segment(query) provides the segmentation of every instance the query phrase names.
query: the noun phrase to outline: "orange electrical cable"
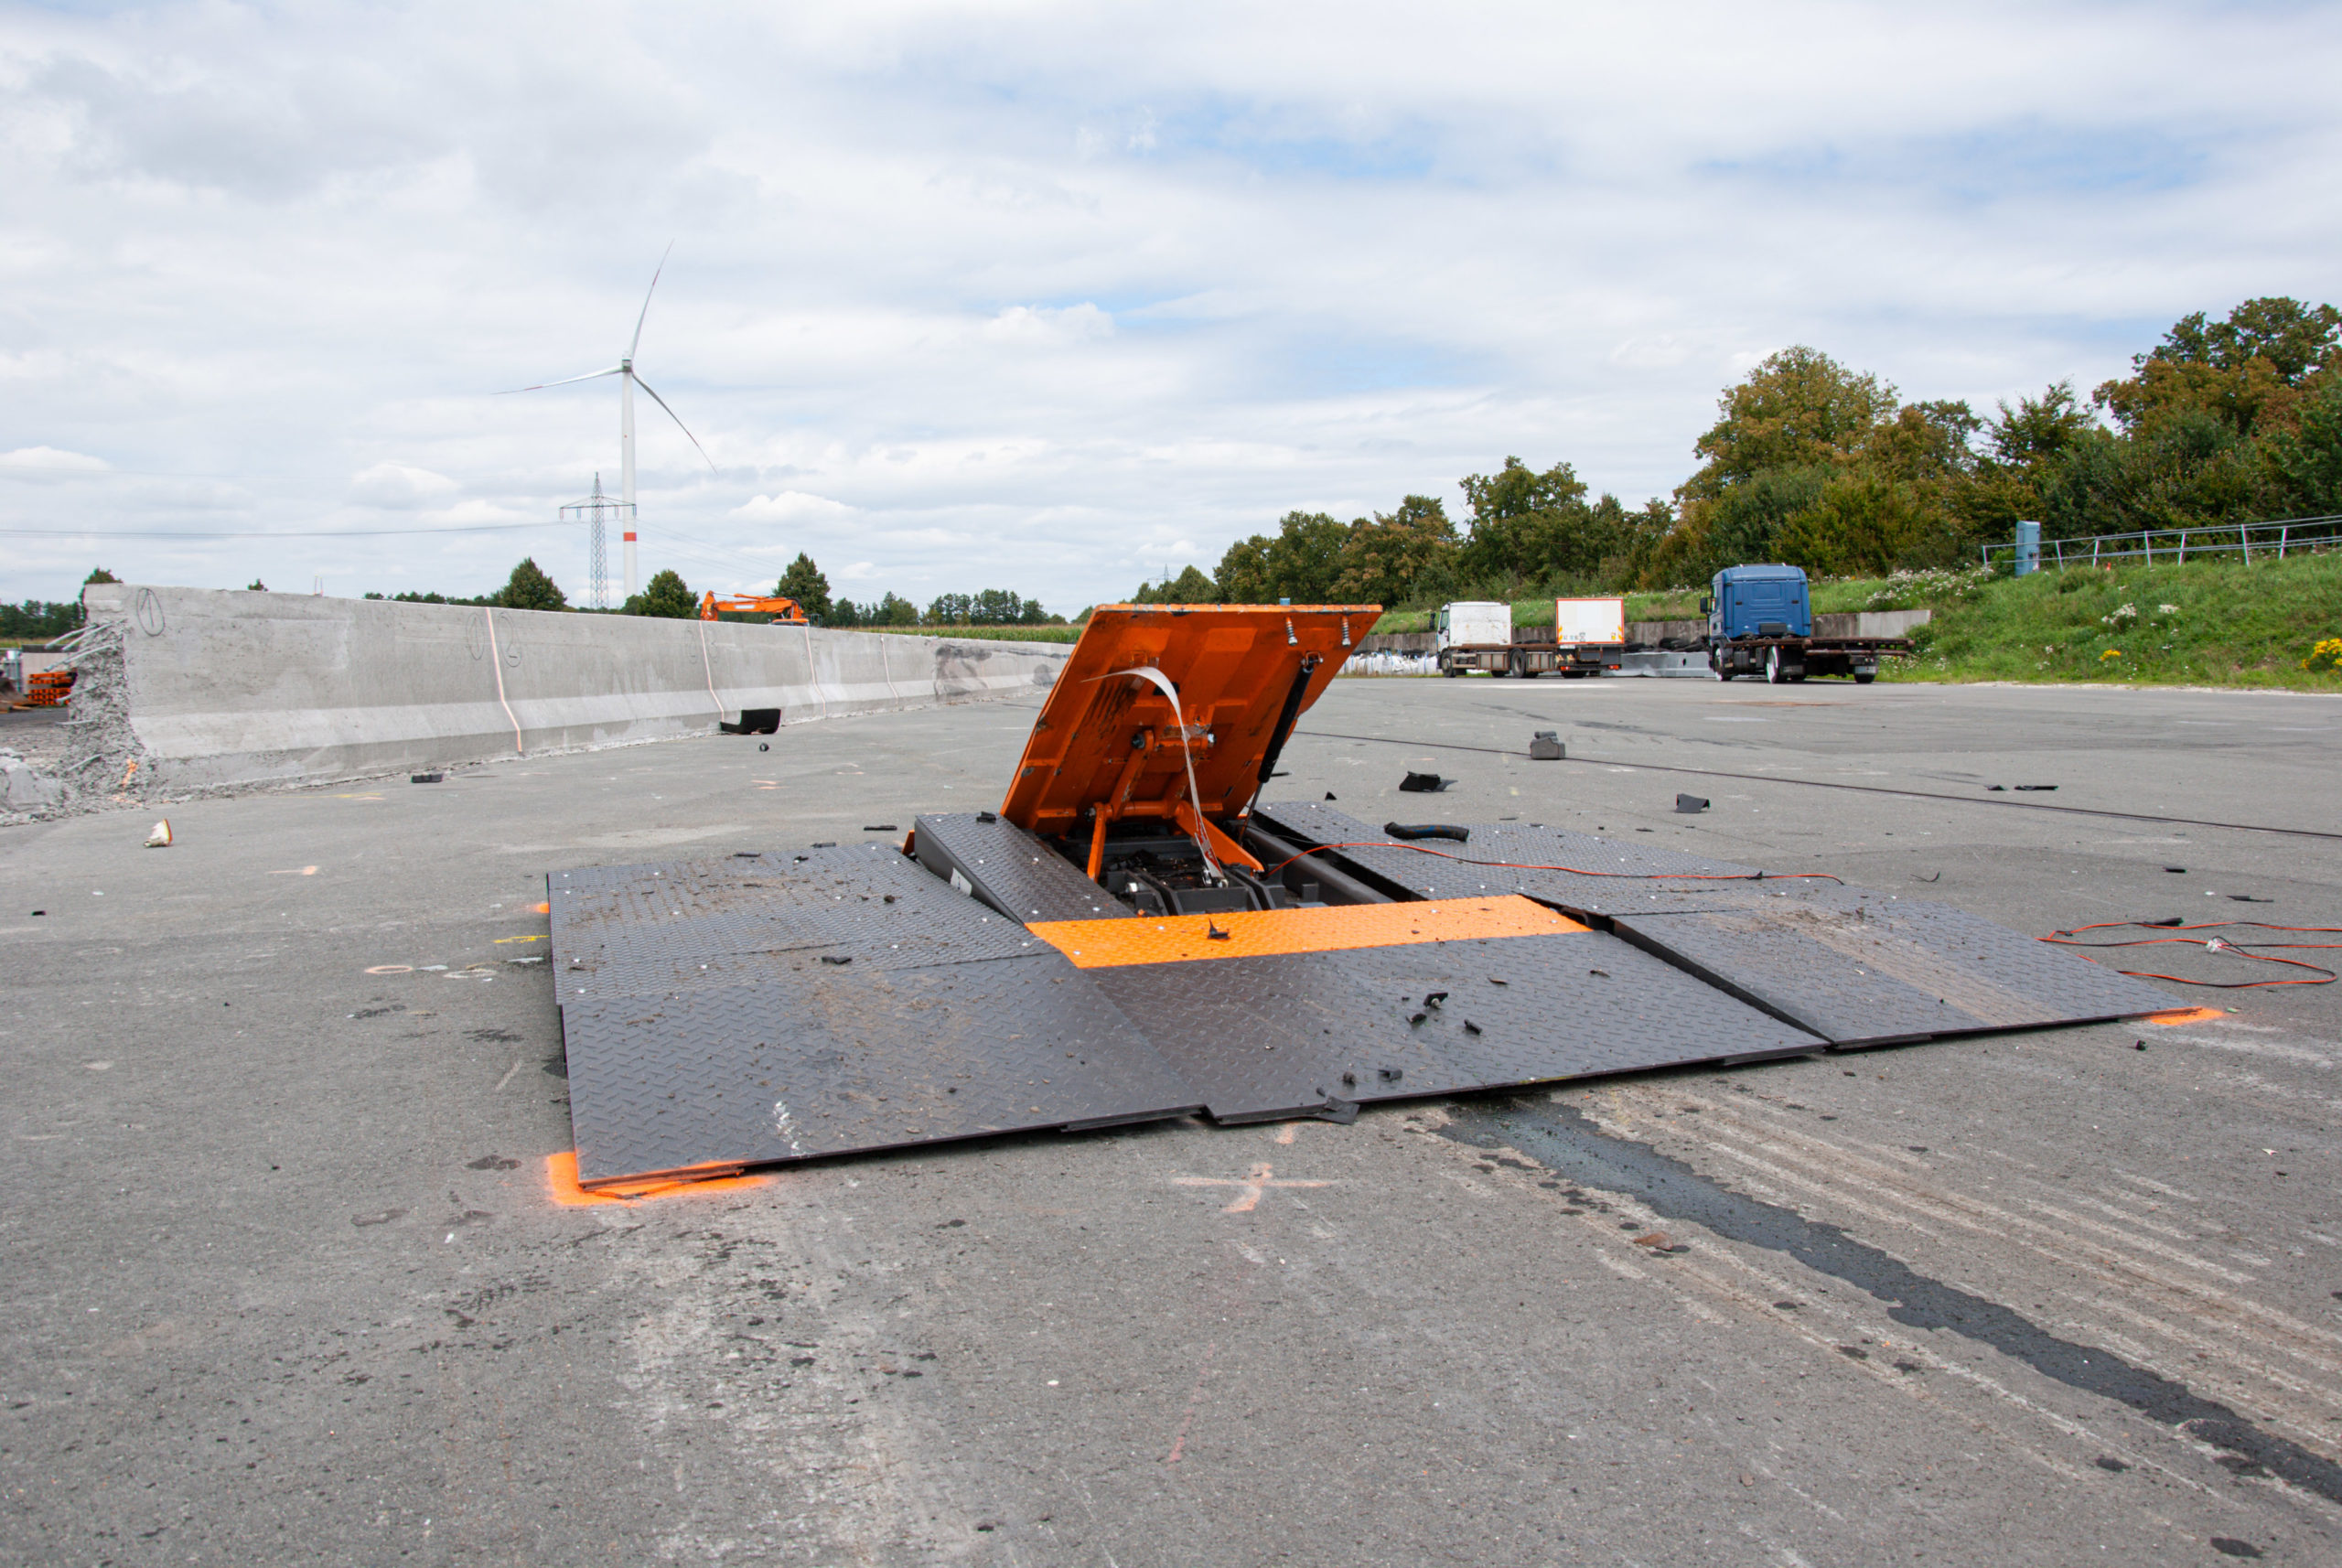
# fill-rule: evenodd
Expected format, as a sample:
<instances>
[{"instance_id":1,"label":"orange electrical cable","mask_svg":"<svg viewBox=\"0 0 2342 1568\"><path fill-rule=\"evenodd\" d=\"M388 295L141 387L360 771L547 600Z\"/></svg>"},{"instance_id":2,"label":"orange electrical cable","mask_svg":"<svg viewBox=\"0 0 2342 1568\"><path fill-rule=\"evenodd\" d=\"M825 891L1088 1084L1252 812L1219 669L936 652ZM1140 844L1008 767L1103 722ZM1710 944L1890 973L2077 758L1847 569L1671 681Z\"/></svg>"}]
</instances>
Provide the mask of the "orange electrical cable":
<instances>
[{"instance_id":1,"label":"orange electrical cable","mask_svg":"<svg viewBox=\"0 0 2342 1568\"><path fill-rule=\"evenodd\" d=\"M2152 978L2200 988L2234 989L2335 983L2337 972L2309 961L2269 955L2251 950L2261 948L2293 950L2342 949L2342 943L2234 942L2218 938L2204 941L2190 936L2165 936L2090 943L2072 940L2079 932L2125 929L2199 931L2244 928L2299 934L2342 934L2342 928L2290 927L2255 921L2222 921L2186 925L2175 920L2168 923L2143 921L2096 922L2036 939L2047 944L2093 950L2177 943L2260 962L2299 967L2315 972L2321 978L2219 982L2193 979L2154 972L2117 971L2134 977Z\"/></svg>"}]
</instances>

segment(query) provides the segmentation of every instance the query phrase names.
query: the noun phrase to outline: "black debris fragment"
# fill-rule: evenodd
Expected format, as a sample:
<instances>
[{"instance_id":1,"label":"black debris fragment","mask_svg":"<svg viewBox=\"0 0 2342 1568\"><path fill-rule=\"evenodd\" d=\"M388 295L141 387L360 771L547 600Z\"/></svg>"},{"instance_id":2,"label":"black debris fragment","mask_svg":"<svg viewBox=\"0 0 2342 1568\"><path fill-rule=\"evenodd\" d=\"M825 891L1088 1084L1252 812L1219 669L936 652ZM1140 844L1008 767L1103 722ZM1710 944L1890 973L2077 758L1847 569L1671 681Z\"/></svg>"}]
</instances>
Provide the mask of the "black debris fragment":
<instances>
[{"instance_id":1,"label":"black debris fragment","mask_svg":"<svg viewBox=\"0 0 2342 1568\"><path fill-rule=\"evenodd\" d=\"M1449 993L1445 991L1437 991L1425 994L1423 1004L1426 1009L1436 1009L1446 999Z\"/></svg>"},{"instance_id":2,"label":"black debris fragment","mask_svg":"<svg viewBox=\"0 0 2342 1568\"><path fill-rule=\"evenodd\" d=\"M1440 775L1407 771L1399 788L1402 792L1416 792L1421 793L1438 792L1446 787L1448 780L1444 780Z\"/></svg>"},{"instance_id":3,"label":"black debris fragment","mask_svg":"<svg viewBox=\"0 0 2342 1568\"><path fill-rule=\"evenodd\" d=\"M851 963L854 958L850 955L821 955L821 961L825 964L836 966L843 966Z\"/></svg>"},{"instance_id":4,"label":"black debris fragment","mask_svg":"<svg viewBox=\"0 0 2342 1568\"><path fill-rule=\"evenodd\" d=\"M1326 801L1333 801L1337 800L1337 797L1332 791L1327 791L1324 797Z\"/></svg>"},{"instance_id":5,"label":"black debris fragment","mask_svg":"<svg viewBox=\"0 0 2342 1568\"><path fill-rule=\"evenodd\" d=\"M1467 1019L1463 1022L1463 1029L1466 1034L1471 1036L1478 1036L1483 1032L1477 1025Z\"/></svg>"},{"instance_id":6,"label":"black debris fragment","mask_svg":"<svg viewBox=\"0 0 2342 1568\"><path fill-rule=\"evenodd\" d=\"M427 772L410 775L410 784L436 784L444 781L446 775L442 772Z\"/></svg>"},{"instance_id":7,"label":"black debris fragment","mask_svg":"<svg viewBox=\"0 0 2342 1568\"><path fill-rule=\"evenodd\" d=\"M2186 874L2186 868L2183 866L2167 865L2163 868L2167 874Z\"/></svg>"},{"instance_id":8,"label":"black debris fragment","mask_svg":"<svg viewBox=\"0 0 2342 1568\"><path fill-rule=\"evenodd\" d=\"M1711 805L1710 800L1680 792L1676 798L1675 809L1678 813L1693 814L1708 810Z\"/></svg>"},{"instance_id":9,"label":"black debris fragment","mask_svg":"<svg viewBox=\"0 0 2342 1568\"><path fill-rule=\"evenodd\" d=\"M1427 823L1410 824L1392 822L1385 823L1384 830L1388 836L1404 841L1436 839L1468 843L1470 833L1469 827L1455 824Z\"/></svg>"},{"instance_id":10,"label":"black debris fragment","mask_svg":"<svg viewBox=\"0 0 2342 1568\"><path fill-rule=\"evenodd\" d=\"M1565 758L1565 747L1554 731L1542 731L1534 733L1530 748L1530 756L1531 760L1558 760Z\"/></svg>"},{"instance_id":11,"label":"black debris fragment","mask_svg":"<svg viewBox=\"0 0 2342 1568\"><path fill-rule=\"evenodd\" d=\"M2060 787L2053 785L2021 785L2014 787L2018 792L2054 792Z\"/></svg>"}]
</instances>

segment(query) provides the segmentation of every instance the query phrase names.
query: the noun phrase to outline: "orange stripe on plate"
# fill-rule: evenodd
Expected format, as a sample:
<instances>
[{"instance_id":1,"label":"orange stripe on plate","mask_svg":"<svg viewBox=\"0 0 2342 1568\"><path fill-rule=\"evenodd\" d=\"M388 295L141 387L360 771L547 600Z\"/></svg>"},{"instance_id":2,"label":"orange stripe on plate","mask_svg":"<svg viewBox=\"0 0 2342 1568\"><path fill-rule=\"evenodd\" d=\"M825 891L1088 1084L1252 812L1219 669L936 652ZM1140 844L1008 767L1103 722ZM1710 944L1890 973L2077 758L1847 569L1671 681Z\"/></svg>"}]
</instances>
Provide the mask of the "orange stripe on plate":
<instances>
[{"instance_id":1,"label":"orange stripe on plate","mask_svg":"<svg viewBox=\"0 0 2342 1568\"><path fill-rule=\"evenodd\" d=\"M671 1176L618 1181L586 1190L579 1186L575 1151L564 1151L548 1155L545 1167L548 1194L556 1205L571 1207L607 1203L627 1203L639 1199L689 1193L710 1193L765 1186L770 1178L765 1176L740 1176L738 1165L713 1165L710 1176Z\"/></svg>"},{"instance_id":2,"label":"orange stripe on plate","mask_svg":"<svg viewBox=\"0 0 2342 1568\"><path fill-rule=\"evenodd\" d=\"M2208 1021L2225 1015L2225 1010L2208 1007L2194 1007L2143 1015L2142 1021L2161 1026L2176 1026Z\"/></svg>"},{"instance_id":3,"label":"orange stripe on plate","mask_svg":"<svg viewBox=\"0 0 2342 1568\"><path fill-rule=\"evenodd\" d=\"M1173 917L1034 923L1027 928L1083 968L1124 966L1581 932L1588 929L1519 895L1484 897Z\"/></svg>"}]
</instances>

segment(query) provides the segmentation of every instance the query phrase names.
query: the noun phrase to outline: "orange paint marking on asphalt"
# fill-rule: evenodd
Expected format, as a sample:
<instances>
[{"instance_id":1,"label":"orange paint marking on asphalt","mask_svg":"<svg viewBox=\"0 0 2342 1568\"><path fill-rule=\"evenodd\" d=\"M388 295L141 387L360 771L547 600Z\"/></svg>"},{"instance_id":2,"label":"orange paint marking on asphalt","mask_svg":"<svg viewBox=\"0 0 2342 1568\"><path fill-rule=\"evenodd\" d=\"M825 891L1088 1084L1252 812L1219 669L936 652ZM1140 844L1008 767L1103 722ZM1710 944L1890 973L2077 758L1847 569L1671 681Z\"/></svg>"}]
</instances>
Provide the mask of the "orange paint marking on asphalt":
<instances>
[{"instance_id":1,"label":"orange paint marking on asphalt","mask_svg":"<svg viewBox=\"0 0 2342 1568\"><path fill-rule=\"evenodd\" d=\"M1222 1209L1222 1213L1248 1213L1255 1209L1264 1191L1271 1188L1316 1188L1332 1185L1326 1180L1273 1179L1272 1165L1266 1161L1253 1164L1246 1177L1235 1179L1185 1177L1173 1178L1175 1185L1207 1187L1228 1187L1239 1189L1238 1196Z\"/></svg>"},{"instance_id":2,"label":"orange paint marking on asphalt","mask_svg":"<svg viewBox=\"0 0 2342 1568\"><path fill-rule=\"evenodd\" d=\"M1169 1466L1179 1463L1187 1434L1199 1404L1213 1357L1218 1344L1214 1341L1206 1345L1197 1380L1173 1444L1165 1462Z\"/></svg>"},{"instance_id":3,"label":"orange paint marking on asphalt","mask_svg":"<svg viewBox=\"0 0 2342 1568\"><path fill-rule=\"evenodd\" d=\"M1275 1143L1281 1145L1290 1145L1295 1143L1298 1129L1298 1123L1288 1123L1280 1129L1275 1137Z\"/></svg>"},{"instance_id":4,"label":"orange paint marking on asphalt","mask_svg":"<svg viewBox=\"0 0 2342 1568\"><path fill-rule=\"evenodd\" d=\"M545 1169L548 1192L553 1202L564 1208L609 1203L626 1204L645 1199L691 1194L714 1193L757 1187L769 1184L769 1176L737 1176L736 1166L716 1167L726 1174L698 1179L662 1179L586 1190L578 1186L575 1154L574 1149L547 1155Z\"/></svg>"},{"instance_id":5,"label":"orange paint marking on asphalt","mask_svg":"<svg viewBox=\"0 0 2342 1568\"><path fill-rule=\"evenodd\" d=\"M2210 1021L2226 1015L2226 1010L2208 1007L2194 1007L2146 1015L2141 1021L2150 1024L2167 1026Z\"/></svg>"}]
</instances>

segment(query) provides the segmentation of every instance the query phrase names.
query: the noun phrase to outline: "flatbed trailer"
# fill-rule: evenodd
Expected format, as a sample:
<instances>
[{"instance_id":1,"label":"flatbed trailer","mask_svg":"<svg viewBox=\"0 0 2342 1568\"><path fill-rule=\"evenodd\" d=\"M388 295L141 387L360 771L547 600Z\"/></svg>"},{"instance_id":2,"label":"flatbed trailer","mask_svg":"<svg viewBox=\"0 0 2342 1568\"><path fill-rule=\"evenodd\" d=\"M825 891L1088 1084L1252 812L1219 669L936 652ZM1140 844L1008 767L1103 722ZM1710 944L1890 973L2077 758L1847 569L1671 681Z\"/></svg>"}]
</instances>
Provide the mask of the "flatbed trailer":
<instances>
[{"instance_id":1,"label":"flatbed trailer","mask_svg":"<svg viewBox=\"0 0 2342 1568\"><path fill-rule=\"evenodd\" d=\"M1809 675L1850 676L1858 685L1875 682L1881 660L1912 655L1915 648L1908 639L1819 639L1791 636L1755 636L1708 645L1709 665L1723 681L1744 675L1761 678L1774 683L1803 682Z\"/></svg>"}]
</instances>

